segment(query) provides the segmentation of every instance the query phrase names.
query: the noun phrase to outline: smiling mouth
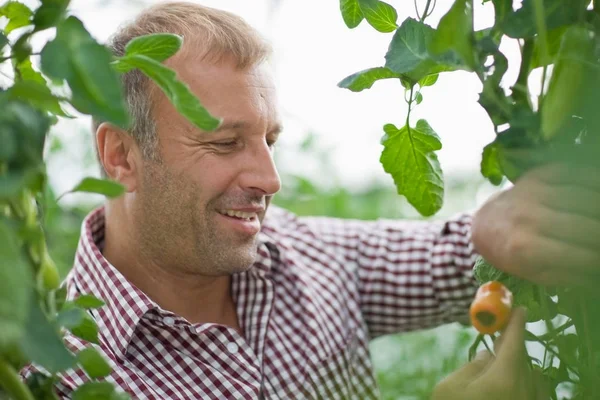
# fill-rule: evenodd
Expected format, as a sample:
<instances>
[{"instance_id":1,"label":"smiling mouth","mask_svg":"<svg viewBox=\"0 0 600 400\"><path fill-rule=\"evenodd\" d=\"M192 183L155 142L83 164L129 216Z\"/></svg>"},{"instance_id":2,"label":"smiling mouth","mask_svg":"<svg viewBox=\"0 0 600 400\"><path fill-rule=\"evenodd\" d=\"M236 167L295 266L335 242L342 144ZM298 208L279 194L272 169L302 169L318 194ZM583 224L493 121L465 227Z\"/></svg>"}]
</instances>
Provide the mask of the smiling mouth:
<instances>
[{"instance_id":1,"label":"smiling mouth","mask_svg":"<svg viewBox=\"0 0 600 400\"><path fill-rule=\"evenodd\" d=\"M229 210L220 210L219 213L226 216L234 218L241 219L239 220L251 221L257 218L259 218L258 217L257 213L253 212L248 212Z\"/></svg>"}]
</instances>

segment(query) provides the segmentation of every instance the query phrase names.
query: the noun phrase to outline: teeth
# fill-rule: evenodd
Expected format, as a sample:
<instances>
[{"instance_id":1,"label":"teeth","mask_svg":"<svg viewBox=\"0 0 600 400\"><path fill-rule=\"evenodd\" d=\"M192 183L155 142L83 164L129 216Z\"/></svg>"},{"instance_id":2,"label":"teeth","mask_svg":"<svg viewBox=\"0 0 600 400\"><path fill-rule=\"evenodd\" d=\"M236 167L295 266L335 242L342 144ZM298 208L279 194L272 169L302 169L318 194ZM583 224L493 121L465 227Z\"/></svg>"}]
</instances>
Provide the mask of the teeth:
<instances>
[{"instance_id":1,"label":"teeth","mask_svg":"<svg viewBox=\"0 0 600 400\"><path fill-rule=\"evenodd\" d=\"M228 216L235 217L248 220L251 219L256 216L256 213L250 213L246 212L229 210L226 210L222 213Z\"/></svg>"}]
</instances>

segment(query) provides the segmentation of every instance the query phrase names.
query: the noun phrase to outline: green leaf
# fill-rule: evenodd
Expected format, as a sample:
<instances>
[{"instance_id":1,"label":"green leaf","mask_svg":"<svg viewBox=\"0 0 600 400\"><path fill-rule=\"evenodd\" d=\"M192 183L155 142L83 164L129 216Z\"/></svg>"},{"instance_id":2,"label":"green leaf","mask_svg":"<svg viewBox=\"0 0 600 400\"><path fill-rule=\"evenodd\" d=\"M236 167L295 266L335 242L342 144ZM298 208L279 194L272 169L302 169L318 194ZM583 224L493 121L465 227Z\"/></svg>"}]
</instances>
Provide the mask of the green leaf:
<instances>
[{"instance_id":1,"label":"green leaf","mask_svg":"<svg viewBox=\"0 0 600 400\"><path fill-rule=\"evenodd\" d=\"M55 392L55 384L56 378L51 376L47 376L39 372L34 372L27 377L26 383L34 398L40 400L59 400L59 399Z\"/></svg>"},{"instance_id":2,"label":"green leaf","mask_svg":"<svg viewBox=\"0 0 600 400\"><path fill-rule=\"evenodd\" d=\"M561 335L556 337L554 341L558 348L558 351L562 358L568 365L573 366L578 365L578 361L577 352L579 345L580 338L574 334L568 334L566 335Z\"/></svg>"},{"instance_id":3,"label":"green leaf","mask_svg":"<svg viewBox=\"0 0 600 400\"><path fill-rule=\"evenodd\" d=\"M440 55L450 51L456 52L470 71L475 70L477 62L475 55L475 50L473 44L474 39L473 32L473 17L472 0L456 0L450 10L443 16L431 41L429 50L433 54Z\"/></svg>"},{"instance_id":4,"label":"green leaf","mask_svg":"<svg viewBox=\"0 0 600 400\"><path fill-rule=\"evenodd\" d=\"M386 33L393 32L397 27L397 19L398 17L397 12L394 7L382 1L376 0L358 0L360 8L367 22L375 29L380 32Z\"/></svg>"},{"instance_id":5,"label":"green leaf","mask_svg":"<svg viewBox=\"0 0 600 400\"><path fill-rule=\"evenodd\" d=\"M42 0L42 4L35 12L33 19L36 31L40 31L54 26L60 22L64 17L69 4L69 0Z\"/></svg>"},{"instance_id":6,"label":"green leaf","mask_svg":"<svg viewBox=\"0 0 600 400\"><path fill-rule=\"evenodd\" d=\"M384 125L385 136L382 140L384 147L380 160L386 172L392 175L399 194L404 195L411 204L424 216L430 216L436 213L442 206L444 192L442 171L435 151L441 149L442 145L438 136L425 120L419 120L415 128L405 126L400 129L391 124Z\"/></svg>"},{"instance_id":7,"label":"green leaf","mask_svg":"<svg viewBox=\"0 0 600 400\"><path fill-rule=\"evenodd\" d=\"M161 62L172 56L181 48L183 41L182 37L174 34L164 33L160 33L136 37L127 44L125 48L125 56L142 55L153 59L159 62Z\"/></svg>"},{"instance_id":8,"label":"green leaf","mask_svg":"<svg viewBox=\"0 0 600 400\"><path fill-rule=\"evenodd\" d=\"M498 185L502 183L504 175L499 158L499 154L500 150L495 143L491 143L485 147L482 156L481 167L481 171L482 175L488 179L493 185Z\"/></svg>"},{"instance_id":9,"label":"green leaf","mask_svg":"<svg viewBox=\"0 0 600 400\"><path fill-rule=\"evenodd\" d=\"M66 349L58 333L58 329L48 320L37 302L33 301L30 306L29 316L26 330L21 340L21 348L23 352L32 361L40 365L52 373L63 371L75 365L75 359L71 353Z\"/></svg>"},{"instance_id":10,"label":"green leaf","mask_svg":"<svg viewBox=\"0 0 600 400\"><path fill-rule=\"evenodd\" d=\"M559 52L563 36L567 30L567 26L564 26L548 31L547 36L547 59L544 60L539 43L539 37L536 35L531 64L531 69L537 68L555 63L555 59Z\"/></svg>"},{"instance_id":11,"label":"green leaf","mask_svg":"<svg viewBox=\"0 0 600 400\"><path fill-rule=\"evenodd\" d=\"M377 67L360 71L345 78L338 83L338 87L346 88L354 92L359 92L366 89L371 88L374 83L379 80L394 78L402 79L402 75L396 73L385 67Z\"/></svg>"},{"instance_id":12,"label":"green leaf","mask_svg":"<svg viewBox=\"0 0 600 400\"><path fill-rule=\"evenodd\" d=\"M79 308L71 308L67 305L70 303L65 303L65 309L61 310L58 314L56 319L56 323L60 326L70 330L82 324L85 317L85 311Z\"/></svg>"},{"instance_id":13,"label":"green leaf","mask_svg":"<svg viewBox=\"0 0 600 400\"><path fill-rule=\"evenodd\" d=\"M501 31L503 25L506 18L509 14L513 12L513 0L493 0L493 2L495 13L495 21L493 30L497 32L497 31Z\"/></svg>"},{"instance_id":14,"label":"green leaf","mask_svg":"<svg viewBox=\"0 0 600 400\"><path fill-rule=\"evenodd\" d=\"M431 74L433 75L428 75L418 81L418 83L421 87L425 87L434 85L437 81L439 77L439 74Z\"/></svg>"},{"instance_id":15,"label":"green leaf","mask_svg":"<svg viewBox=\"0 0 600 400\"><path fill-rule=\"evenodd\" d=\"M94 296L88 294L84 294L76 298L73 302L75 305L86 309L90 309L99 308L105 305L103 301L99 299Z\"/></svg>"},{"instance_id":16,"label":"green leaf","mask_svg":"<svg viewBox=\"0 0 600 400\"><path fill-rule=\"evenodd\" d=\"M0 218L0 264L0 351L14 344L23 333L29 310L33 284L33 279L30 266L25 261L20 250L16 230L11 229L7 220Z\"/></svg>"},{"instance_id":17,"label":"green leaf","mask_svg":"<svg viewBox=\"0 0 600 400\"><path fill-rule=\"evenodd\" d=\"M100 353L94 348L90 347L83 350L77 353L77 358L84 370L88 375L92 379L104 377L110 374L112 370L111 366L108 363Z\"/></svg>"},{"instance_id":18,"label":"green leaf","mask_svg":"<svg viewBox=\"0 0 600 400\"><path fill-rule=\"evenodd\" d=\"M117 400L123 399L122 394L116 391L112 383L106 382L87 382L77 388L72 394L72 400Z\"/></svg>"},{"instance_id":19,"label":"green leaf","mask_svg":"<svg viewBox=\"0 0 600 400\"><path fill-rule=\"evenodd\" d=\"M435 58L429 52L428 48L435 32L431 27L412 18L407 18L397 30L394 35L385 58L386 62L385 66L395 72L406 76L414 82L416 82L429 75L456 69L450 62L453 61L446 55L439 58Z\"/></svg>"},{"instance_id":20,"label":"green leaf","mask_svg":"<svg viewBox=\"0 0 600 400\"><path fill-rule=\"evenodd\" d=\"M123 64L137 68L150 78L160 87L179 113L185 117L196 126L205 131L213 131L220 125L221 120L212 116L191 91L187 85L178 79L175 71L148 57L141 55L124 56L118 60L116 64Z\"/></svg>"},{"instance_id":21,"label":"green leaf","mask_svg":"<svg viewBox=\"0 0 600 400\"><path fill-rule=\"evenodd\" d=\"M56 38L45 45L41 53L42 69L46 74L56 80L64 79L68 82L72 92L72 105L80 112L93 115L103 120L111 122L121 127L126 127L129 123L129 118L125 107L118 73L110 65L113 56L105 47L96 42L85 28L80 20L72 16L58 25Z\"/></svg>"},{"instance_id":22,"label":"green leaf","mask_svg":"<svg viewBox=\"0 0 600 400\"><path fill-rule=\"evenodd\" d=\"M31 20L32 13L31 9L24 4L17 1L9 1L0 8L0 15L8 18L9 22L3 31L7 34L11 32L15 29L29 25L31 23L30 18Z\"/></svg>"},{"instance_id":23,"label":"green leaf","mask_svg":"<svg viewBox=\"0 0 600 400\"><path fill-rule=\"evenodd\" d=\"M24 80L22 81L18 81L7 91L7 95L11 98L21 100L28 103L41 111L49 111L57 115L66 116L60 105L59 99L51 93L50 89L44 84L31 80Z\"/></svg>"},{"instance_id":24,"label":"green leaf","mask_svg":"<svg viewBox=\"0 0 600 400\"><path fill-rule=\"evenodd\" d=\"M492 281L503 281L509 278L507 274L497 269L492 265L486 261L482 256L478 256L476 260L475 264L473 268L473 275L479 285Z\"/></svg>"},{"instance_id":25,"label":"green leaf","mask_svg":"<svg viewBox=\"0 0 600 400\"><path fill-rule=\"evenodd\" d=\"M559 27L576 23L579 19L580 15L585 9L589 0L572 0L568 1L560 0L544 0L544 5L546 20L546 27L549 31ZM537 29L535 21L535 9L534 4L535 0L523 0L522 7L516 11L511 13L506 16L502 29L506 35L512 38L530 38L537 34Z\"/></svg>"},{"instance_id":26,"label":"green leaf","mask_svg":"<svg viewBox=\"0 0 600 400\"><path fill-rule=\"evenodd\" d=\"M125 191L125 187L117 182L105 179L101 179L86 177L77 185L69 192L81 192L96 193L104 195L110 198L115 198L122 195Z\"/></svg>"},{"instance_id":27,"label":"green leaf","mask_svg":"<svg viewBox=\"0 0 600 400\"><path fill-rule=\"evenodd\" d=\"M352 29L356 27L360 24L364 18L364 14L360 8L359 1L357 0L340 0L340 9L344 22L348 28Z\"/></svg>"},{"instance_id":28,"label":"green leaf","mask_svg":"<svg viewBox=\"0 0 600 400\"><path fill-rule=\"evenodd\" d=\"M71 333L76 336L82 339L95 344L99 344L98 335L98 328L96 323L92 317L88 314L84 312L84 316L82 322L76 326L70 328Z\"/></svg>"},{"instance_id":29,"label":"green leaf","mask_svg":"<svg viewBox=\"0 0 600 400\"><path fill-rule=\"evenodd\" d=\"M9 41L5 34L1 32L0 33L0 52L9 42Z\"/></svg>"},{"instance_id":30,"label":"green leaf","mask_svg":"<svg viewBox=\"0 0 600 400\"><path fill-rule=\"evenodd\" d=\"M417 104L419 104L423 101L423 97L420 91L416 93L415 100Z\"/></svg>"},{"instance_id":31,"label":"green leaf","mask_svg":"<svg viewBox=\"0 0 600 400\"><path fill-rule=\"evenodd\" d=\"M46 85L47 83L45 79L42 74L34 69L30 58L29 57L19 62L13 61L14 68L18 70L22 80L35 82L39 84Z\"/></svg>"}]
</instances>

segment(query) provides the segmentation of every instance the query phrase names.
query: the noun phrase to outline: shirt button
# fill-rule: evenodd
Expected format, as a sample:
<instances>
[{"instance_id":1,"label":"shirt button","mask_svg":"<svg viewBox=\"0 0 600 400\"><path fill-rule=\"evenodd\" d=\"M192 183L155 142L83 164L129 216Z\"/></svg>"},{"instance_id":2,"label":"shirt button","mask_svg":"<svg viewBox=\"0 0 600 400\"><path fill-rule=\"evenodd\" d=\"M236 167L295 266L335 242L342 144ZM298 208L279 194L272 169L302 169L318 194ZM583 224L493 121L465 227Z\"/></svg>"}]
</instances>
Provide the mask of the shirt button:
<instances>
[{"instance_id":1,"label":"shirt button","mask_svg":"<svg viewBox=\"0 0 600 400\"><path fill-rule=\"evenodd\" d=\"M239 346L235 343L232 342L227 344L227 350L231 353L233 354L237 352L239 348Z\"/></svg>"},{"instance_id":2,"label":"shirt button","mask_svg":"<svg viewBox=\"0 0 600 400\"><path fill-rule=\"evenodd\" d=\"M163 321L165 323L163 324L170 325L174 325L175 321L176 320L172 317L165 317Z\"/></svg>"}]
</instances>

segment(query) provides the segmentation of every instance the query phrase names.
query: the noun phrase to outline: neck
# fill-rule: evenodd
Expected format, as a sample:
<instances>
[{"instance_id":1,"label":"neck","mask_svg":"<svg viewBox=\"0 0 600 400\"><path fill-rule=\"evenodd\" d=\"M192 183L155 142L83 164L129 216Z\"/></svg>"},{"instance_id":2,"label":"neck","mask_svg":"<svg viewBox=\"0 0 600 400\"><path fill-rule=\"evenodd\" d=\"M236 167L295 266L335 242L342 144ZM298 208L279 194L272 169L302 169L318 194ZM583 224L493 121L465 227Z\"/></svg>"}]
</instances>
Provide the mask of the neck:
<instances>
[{"instance_id":1,"label":"neck","mask_svg":"<svg viewBox=\"0 0 600 400\"><path fill-rule=\"evenodd\" d=\"M127 216L117 207L106 207L105 242L103 253L108 262L118 270L134 285L142 291L162 308L178 315L195 324L202 323L216 323L229 326L241 333L230 288L231 282L231 276L207 276L176 270L160 265L155 261L144 256L138 244L130 232L126 228L129 224L115 222L119 221L127 221Z\"/></svg>"}]
</instances>

